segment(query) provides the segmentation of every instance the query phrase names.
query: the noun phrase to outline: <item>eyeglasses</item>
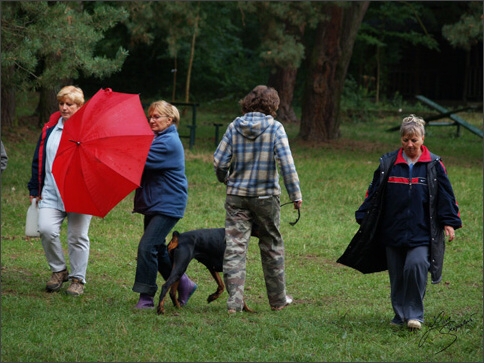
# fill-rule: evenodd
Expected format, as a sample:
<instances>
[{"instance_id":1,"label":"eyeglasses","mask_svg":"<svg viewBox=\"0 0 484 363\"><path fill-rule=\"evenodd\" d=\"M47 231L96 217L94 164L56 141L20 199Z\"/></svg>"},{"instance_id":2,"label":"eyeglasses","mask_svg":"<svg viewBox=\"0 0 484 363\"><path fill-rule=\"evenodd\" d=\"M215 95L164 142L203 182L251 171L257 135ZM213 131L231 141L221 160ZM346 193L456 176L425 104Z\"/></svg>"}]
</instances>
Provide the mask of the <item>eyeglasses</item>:
<instances>
[{"instance_id":1,"label":"eyeglasses","mask_svg":"<svg viewBox=\"0 0 484 363\"><path fill-rule=\"evenodd\" d=\"M169 118L169 116L163 115L151 115L153 116L149 116L148 119L149 120L153 119L157 120L164 117Z\"/></svg>"}]
</instances>

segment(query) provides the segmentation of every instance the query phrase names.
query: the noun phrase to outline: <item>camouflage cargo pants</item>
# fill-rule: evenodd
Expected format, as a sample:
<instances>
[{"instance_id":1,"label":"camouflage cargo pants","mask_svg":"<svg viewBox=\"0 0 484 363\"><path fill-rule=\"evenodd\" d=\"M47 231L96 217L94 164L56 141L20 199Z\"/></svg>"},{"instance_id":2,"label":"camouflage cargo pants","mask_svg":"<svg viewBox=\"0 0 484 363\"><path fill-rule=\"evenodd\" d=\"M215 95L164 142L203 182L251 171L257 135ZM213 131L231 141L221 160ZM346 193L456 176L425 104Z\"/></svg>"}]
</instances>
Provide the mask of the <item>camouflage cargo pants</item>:
<instances>
[{"instance_id":1,"label":"camouflage cargo pants","mask_svg":"<svg viewBox=\"0 0 484 363\"><path fill-rule=\"evenodd\" d=\"M227 194L225 205L226 213L226 247L223 266L224 280L229 296L226 308L241 311L243 307L244 295L244 288L246 277L246 254L253 224L257 224L259 235L259 244L262 266L269 304L276 307L286 305L286 295L284 265L284 243L279 230L280 222L280 201L278 196L258 197L241 197Z\"/></svg>"}]
</instances>

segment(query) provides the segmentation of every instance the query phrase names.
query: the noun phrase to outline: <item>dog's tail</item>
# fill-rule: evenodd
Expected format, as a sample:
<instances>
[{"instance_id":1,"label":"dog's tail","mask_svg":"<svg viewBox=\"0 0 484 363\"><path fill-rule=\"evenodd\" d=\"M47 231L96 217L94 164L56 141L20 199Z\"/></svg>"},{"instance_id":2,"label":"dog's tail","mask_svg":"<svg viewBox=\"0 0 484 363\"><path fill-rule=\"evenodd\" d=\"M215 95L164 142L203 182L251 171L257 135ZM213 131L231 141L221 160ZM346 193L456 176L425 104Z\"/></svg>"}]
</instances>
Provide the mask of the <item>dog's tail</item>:
<instances>
[{"instance_id":1,"label":"dog's tail","mask_svg":"<svg viewBox=\"0 0 484 363\"><path fill-rule=\"evenodd\" d=\"M172 255L174 250L178 247L180 233L178 231L174 231L172 234L172 238L167 247L168 252L171 257L173 257Z\"/></svg>"}]
</instances>

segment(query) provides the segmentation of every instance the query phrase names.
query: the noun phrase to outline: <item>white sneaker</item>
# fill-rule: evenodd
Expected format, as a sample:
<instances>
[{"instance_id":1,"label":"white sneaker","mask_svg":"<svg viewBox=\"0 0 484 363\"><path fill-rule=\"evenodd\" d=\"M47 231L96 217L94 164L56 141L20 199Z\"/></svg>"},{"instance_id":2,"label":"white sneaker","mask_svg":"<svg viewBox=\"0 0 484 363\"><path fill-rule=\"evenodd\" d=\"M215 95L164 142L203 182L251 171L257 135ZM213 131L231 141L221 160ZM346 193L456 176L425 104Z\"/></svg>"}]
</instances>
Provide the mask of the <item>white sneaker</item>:
<instances>
[{"instance_id":1,"label":"white sneaker","mask_svg":"<svg viewBox=\"0 0 484 363\"><path fill-rule=\"evenodd\" d=\"M293 302L293 298L289 295L286 295L286 304L282 306L271 306L271 310L275 311L279 311L283 309L287 306Z\"/></svg>"},{"instance_id":2,"label":"white sneaker","mask_svg":"<svg viewBox=\"0 0 484 363\"><path fill-rule=\"evenodd\" d=\"M412 319L410 320L409 320L407 324L408 328L413 329L421 329L421 324L418 320Z\"/></svg>"}]
</instances>

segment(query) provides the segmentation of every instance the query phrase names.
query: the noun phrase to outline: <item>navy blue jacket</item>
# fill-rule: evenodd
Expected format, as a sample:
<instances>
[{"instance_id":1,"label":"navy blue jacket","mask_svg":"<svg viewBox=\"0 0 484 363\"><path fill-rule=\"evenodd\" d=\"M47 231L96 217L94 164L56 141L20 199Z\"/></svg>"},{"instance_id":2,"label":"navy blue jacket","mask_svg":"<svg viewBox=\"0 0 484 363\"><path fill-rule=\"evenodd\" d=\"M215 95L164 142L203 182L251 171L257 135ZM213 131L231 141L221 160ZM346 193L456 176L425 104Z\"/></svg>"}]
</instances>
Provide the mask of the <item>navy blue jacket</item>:
<instances>
[{"instance_id":1,"label":"navy blue jacket","mask_svg":"<svg viewBox=\"0 0 484 363\"><path fill-rule=\"evenodd\" d=\"M185 164L184 149L175 125L171 125L156 136L149 151L142 177L140 187L136 189L134 201L134 212L140 213L146 215L160 214L177 218L183 218L188 199L188 184L185 172Z\"/></svg>"},{"instance_id":2,"label":"navy blue jacket","mask_svg":"<svg viewBox=\"0 0 484 363\"><path fill-rule=\"evenodd\" d=\"M382 211L381 220L379 221L380 237L384 245L392 247L415 247L423 245L429 245L431 240L431 218L435 217L441 230L446 224L456 229L460 228L462 223L459 216L459 211L450 181L447 176L444 165L438 156L431 153L426 147L422 145L422 154L416 164L411 169L403 157L403 150L399 149L396 159L387 176L386 195L381 204ZM377 190L381 181L380 172L377 170L367 192L367 197L355 214L356 220L361 222L368 208L368 197ZM437 181L438 197L435 204L431 205L430 201L429 184L432 183L427 174L428 163L434 163Z\"/></svg>"},{"instance_id":3,"label":"navy blue jacket","mask_svg":"<svg viewBox=\"0 0 484 363\"><path fill-rule=\"evenodd\" d=\"M433 284L441 281L445 248L445 238L443 229L445 225L451 226L455 229L462 227L459 209L451 185L440 157L430 152L426 147L422 145L422 154L419 160L413 167L412 174L402 155L402 148L384 155L380 159L380 165L375 171L364 201L354 215L360 227L343 254L337 261L365 273L382 271L387 269L385 246L411 247L421 245L430 245L430 271Z\"/></svg>"},{"instance_id":4,"label":"navy blue jacket","mask_svg":"<svg viewBox=\"0 0 484 363\"><path fill-rule=\"evenodd\" d=\"M47 140L55 126L56 126L62 114L58 111L51 115L48 122L44 125L40 136L37 143L32 162L32 167L31 178L27 185L30 195L36 197L40 197L45 177L45 157Z\"/></svg>"}]
</instances>

